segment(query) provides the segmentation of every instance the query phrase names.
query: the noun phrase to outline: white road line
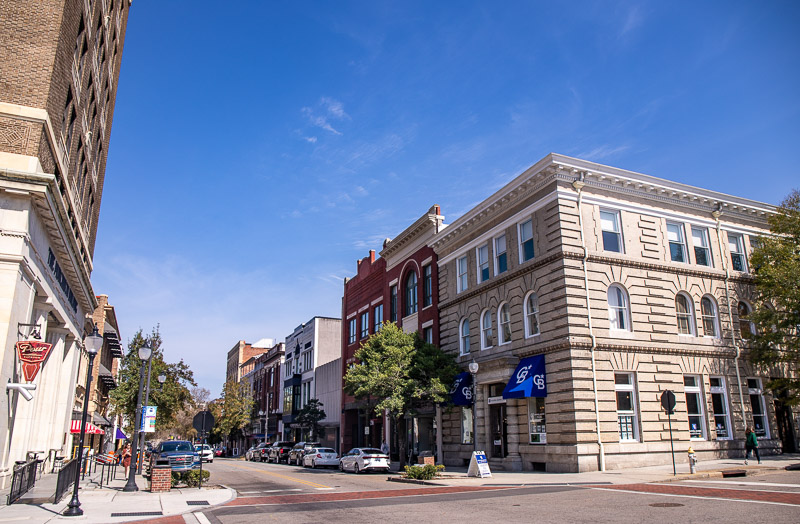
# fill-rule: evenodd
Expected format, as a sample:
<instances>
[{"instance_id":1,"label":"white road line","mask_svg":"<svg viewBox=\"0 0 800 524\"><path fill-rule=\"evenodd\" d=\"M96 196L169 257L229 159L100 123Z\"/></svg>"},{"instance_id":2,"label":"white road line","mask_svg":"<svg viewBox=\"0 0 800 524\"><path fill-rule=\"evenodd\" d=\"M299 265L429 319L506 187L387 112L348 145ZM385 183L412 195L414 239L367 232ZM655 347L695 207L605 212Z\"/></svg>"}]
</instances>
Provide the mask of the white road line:
<instances>
[{"instance_id":1,"label":"white road line","mask_svg":"<svg viewBox=\"0 0 800 524\"><path fill-rule=\"evenodd\" d=\"M210 522L206 516L203 513L199 512L192 513L197 519L200 524L210 524Z\"/></svg>"},{"instance_id":2,"label":"white road line","mask_svg":"<svg viewBox=\"0 0 800 524\"><path fill-rule=\"evenodd\" d=\"M748 485L759 486L782 487L789 487L800 488L800 484L786 484L778 483L756 482L732 481L725 481L717 480L719 481L709 480L686 480L680 482L703 483L728 484L729 485Z\"/></svg>"},{"instance_id":3,"label":"white road line","mask_svg":"<svg viewBox=\"0 0 800 524\"><path fill-rule=\"evenodd\" d=\"M314 488L317 490L332 490L336 488L331 487L326 487L324 488Z\"/></svg>"},{"instance_id":4,"label":"white road line","mask_svg":"<svg viewBox=\"0 0 800 524\"><path fill-rule=\"evenodd\" d=\"M239 494L254 494L269 493L292 492L304 491L304 488L289 488L285 489L266 490L252 491L240 491ZM314 488L317 489L334 489L332 488Z\"/></svg>"},{"instance_id":5,"label":"white road line","mask_svg":"<svg viewBox=\"0 0 800 524\"><path fill-rule=\"evenodd\" d=\"M727 502L736 502L779 505L797 507L799 505L794 504L765 501L739 499L716 497L699 496L675 494L655 493L631 490L625 490L609 488L599 488L593 487L587 489L635 494L644 495L651 495L667 497L683 498L687 498L703 500L715 500Z\"/></svg>"}]
</instances>

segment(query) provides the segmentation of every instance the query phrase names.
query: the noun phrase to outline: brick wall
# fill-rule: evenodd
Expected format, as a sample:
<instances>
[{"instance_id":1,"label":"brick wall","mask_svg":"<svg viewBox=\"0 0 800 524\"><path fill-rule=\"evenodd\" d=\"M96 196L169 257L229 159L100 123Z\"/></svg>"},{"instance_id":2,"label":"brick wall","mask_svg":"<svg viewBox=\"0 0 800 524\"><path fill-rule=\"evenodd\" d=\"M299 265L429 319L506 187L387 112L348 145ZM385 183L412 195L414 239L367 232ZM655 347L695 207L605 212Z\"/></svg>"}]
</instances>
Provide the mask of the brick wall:
<instances>
[{"instance_id":1,"label":"brick wall","mask_svg":"<svg viewBox=\"0 0 800 524\"><path fill-rule=\"evenodd\" d=\"M154 467L151 474L150 489L151 493L168 492L171 488L171 467Z\"/></svg>"}]
</instances>

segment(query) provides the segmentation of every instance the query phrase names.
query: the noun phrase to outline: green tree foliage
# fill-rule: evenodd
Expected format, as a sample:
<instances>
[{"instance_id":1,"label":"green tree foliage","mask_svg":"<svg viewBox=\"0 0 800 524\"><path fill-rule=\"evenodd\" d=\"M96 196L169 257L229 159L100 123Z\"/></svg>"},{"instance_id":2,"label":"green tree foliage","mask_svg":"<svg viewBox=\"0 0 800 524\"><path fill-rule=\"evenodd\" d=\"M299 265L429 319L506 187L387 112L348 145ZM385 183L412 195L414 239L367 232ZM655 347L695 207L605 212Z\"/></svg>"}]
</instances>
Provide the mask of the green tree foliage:
<instances>
[{"instance_id":1,"label":"green tree foliage","mask_svg":"<svg viewBox=\"0 0 800 524\"><path fill-rule=\"evenodd\" d=\"M248 387L242 383L232 380L225 383L221 398L210 406L211 411L215 418L215 428L211 431L220 437L232 437L241 432L242 429L250 423L254 405L254 401Z\"/></svg>"},{"instance_id":2,"label":"green tree foliage","mask_svg":"<svg viewBox=\"0 0 800 524\"><path fill-rule=\"evenodd\" d=\"M428 404L448 401L448 393L453 380L458 371L458 367L452 355L445 353L439 348L421 340L418 334L406 334L395 323L384 323L380 331L367 339L355 353L357 363L351 366L344 378L346 392L359 399L365 400L378 416L387 410L396 428L401 421L405 424L405 414L411 413L413 409ZM405 460L405 430L400 430L401 466Z\"/></svg>"},{"instance_id":3,"label":"green tree foliage","mask_svg":"<svg viewBox=\"0 0 800 524\"><path fill-rule=\"evenodd\" d=\"M169 363L164 360L163 342L157 325L147 337L140 328L128 344L128 351L121 363L117 378L118 387L110 392L111 408L113 413L123 415L126 422L124 430L129 434L133 430L141 370L141 361L138 355L138 351L146 342L152 350L151 388L148 404L158 406L156 424L156 428L166 427L174 424L176 414L191 400L190 386L196 386L192 372L182 359L176 363ZM158 382L157 377L162 373L167 377L164 385ZM147 364L145 370L145 381L146 383Z\"/></svg>"},{"instance_id":4,"label":"green tree foliage","mask_svg":"<svg viewBox=\"0 0 800 524\"><path fill-rule=\"evenodd\" d=\"M309 430L309 440L314 441L318 439L322 429L320 423L326 416L322 403L317 398L311 398L304 407L299 410L295 418L294 423L305 430Z\"/></svg>"},{"instance_id":5,"label":"green tree foliage","mask_svg":"<svg viewBox=\"0 0 800 524\"><path fill-rule=\"evenodd\" d=\"M755 332L750 338L750 360L764 371L766 375L772 377L767 386L791 404L800 404L800 379L798 375L800 368L800 192L795 190L782 202L778 213L768 218L772 235L760 239L760 245L752 252L751 265L755 272L756 299L753 310L748 319L755 324Z\"/></svg>"}]
</instances>

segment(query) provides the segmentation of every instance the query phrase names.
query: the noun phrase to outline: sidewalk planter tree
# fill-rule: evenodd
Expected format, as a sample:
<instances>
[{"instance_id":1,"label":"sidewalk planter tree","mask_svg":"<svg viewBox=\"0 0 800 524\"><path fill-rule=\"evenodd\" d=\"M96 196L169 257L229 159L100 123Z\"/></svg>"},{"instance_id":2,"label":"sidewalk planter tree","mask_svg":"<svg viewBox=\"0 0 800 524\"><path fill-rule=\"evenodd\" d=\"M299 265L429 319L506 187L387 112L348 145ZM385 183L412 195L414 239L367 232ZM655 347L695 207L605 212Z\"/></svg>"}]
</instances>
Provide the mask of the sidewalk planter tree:
<instances>
[{"instance_id":1,"label":"sidewalk planter tree","mask_svg":"<svg viewBox=\"0 0 800 524\"><path fill-rule=\"evenodd\" d=\"M241 430L250 423L254 404L254 400L247 387L242 383L232 380L225 383L221 398L213 406L209 406L216 419L216 423L212 433L231 439L241 434Z\"/></svg>"},{"instance_id":2,"label":"sidewalk planter tree","mask_svg":"<svg viewBox=\"0 0 800 524\"><path fill-rule=\"evenodd\" d=\"M326 413L322 408L322 404L316 397L308 400L307 404L302 408L298 412L295 419L295 423L304 430L308 430L308 440L313 441L317 440L322 430L322 427L319 422L327 417Z\"/></svg>"}]
</instances>

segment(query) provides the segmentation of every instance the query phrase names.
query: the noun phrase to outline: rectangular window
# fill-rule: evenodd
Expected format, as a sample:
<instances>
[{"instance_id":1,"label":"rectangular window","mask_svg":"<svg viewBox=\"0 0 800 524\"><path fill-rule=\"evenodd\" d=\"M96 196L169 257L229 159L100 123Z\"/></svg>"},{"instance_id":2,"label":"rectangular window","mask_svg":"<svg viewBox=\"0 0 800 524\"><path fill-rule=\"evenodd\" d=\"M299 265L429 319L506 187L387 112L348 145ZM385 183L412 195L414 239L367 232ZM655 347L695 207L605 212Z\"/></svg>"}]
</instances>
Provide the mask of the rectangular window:
<instances>
[{"instance_id":1,"label":"rectangular window","mask_svg":"<svg viewBox=\"0 0 800 524\"><path fill-rule=\"evenodd\" d=\"M742 272L747 271L746 259L744 251L744 244L742 235L728 233L728 239L731 261L732 268L736 271Z\"/></svg>"},{"instance_id":2,"label":"rectangular window","mask_svg":"<svg viewBox=\"0 0 800 524\"><path fill-rule=\"evenodd\" d=\"M457 268L457 292L461 292L467 289L467 256L463 256L456 261Z\"/></svg>"},{"instance_id":3,"label":"rectangular window","mask_svg":"<svg viewBox=\"0 0 800 524\"><path fill-rule=\"evenodd\" d=\"M534 252L532 219L519 225L520 258L520 263L530 260L534 257Z\"/></svg>"},{"instance_id":4,"label":"rectangular window","mask_svg":"<svg viewBox=\"0 0 800 524\"><path fill-rule=\"evenodd\" d=\"M600 211L601 220L601 224L603 243L603 247L605 251L622 253L622 242L619 216L619 212L615 211Z\"/></svg>"},{"instance_id":5,"label":"rectangular window","mask_svg":"<svg viewBox=\"0 0 800 524\"><path fill-rule=\"evenodd\" d=\"M355 343L357 339L356 323L356 319L355 317L349 320L349 337L348 339L350 344Z\"/></svg>"},{"instance_id":6,"label":"rectangular window","mask_svg":"<svg viewBox=\"0 0 800 524\"><path fill-rule=\"evenodd\" d=\"M667 223L667 233L671 260L675 262L679 262L683 263L687 262L686 249L686 244L684 234L684 229L682 224L672 223Z\"/></svg>"},{"instance_id":7,"label":"rectangular window","mask_svg":"<svg viewBox=\"0 0 800 524\"><path fill-rule=\"evenodd\" d=\"M705 439L705 429L704 402L701 387L700 377L695 375L686 375L684 378L684 385L690 436L691 439Z\"/></svg>"},{"instance_id":8,"label":"rectangular window","mask_svg":"<svg viewBox=\"0 0 800 524\"><path fill-rule=\"evenodd\" d=\"M462 444L473 444L473 411L472 406L463 406L461 414L461 440Z\"/></svg>"},{"instance_id":9,"label":"rectangular window","mask_svg":"<svg viewBox=\"0 0 800 524\"><path fill-rule=\"evenodd\" d=\"M695 261L697 265L712 266L711 260L708 236L707 229L705 228L692 227L692 237L695 256Z\"/></svg>"},{"instance_id":10,"label":"rectangular window","mask_svg":"<svg viewBox=\"0 0 800 524\"><path fill-rule=\"evenodd\" d=\"M530 444L546 444L545 405L545 398L538 397L528 398L529 426Z\"/></svg>"},{"instance_id":11,"label":"rectangular window","mask_svg":"<svg viewBox=\"0 0 800 524\"><path fill-rule=\"evenodd\" d=\"M383 303L374 308L373 312L374 328L374 332L376 333L380 331L383 320Z\"/></svg>"},{"instance_id":12,"label":"rectangular window","mask_svg":"<svg viewBox=\"0 0 800 524\"><path fill-rule=\"evenodd\" d=\"M484 244L486 245L481 246L476 249L476 254L478 269L477 274L479 283L488 280L490 276L489 271L488 244Z\"/></svg>"},{"instance_id":13,"label":"rectangular window","mask_svg":"<svg viewBox=\"0 0 800 524\"><path fill-rule=\"evenodd\" d=\"M433 331L432 327L425 327L427 328L423 328L423 340L428 343L433 344Z\"/></svg>"},{"instance_id":14,"label":"rectangular window","mask_svg":"<svg viewBox=\"0 0 800 524\"><path fill-rule=\"evenodd\" d=\"M619 428L620 441L634 441L638 440L638 424L637 409L633 373L615 373L615 388L617 409Z\"/></svg>"},{"instance_id":15,"label":"rectangular window","mask_svg":"<svg viewBox=\"0 0 800 524\"><path fill-rule=\"evenodd\" d=\"M497 275L504 273L508 268L507 257L506 238L504 234L494 239L495 273Z\"/></svg>"},{"instance_id":16,"label":"rectangular window","mask_svg":"<svg viewBox=\"0 0 800 524\"><path fill-rule=\"evenodd\" d=\"M754 431L758 438L769 438L768 426L765 405L761 380L757 378L748 378L747 382L753 417Z\"/></svg>"},{"instance_id":17,"label":"rectangular window","mask_svg":"<svg viewBox=\"0 0 800 524\"><path fill-rule=\"evenodd\" d=\"M390 287L390 322L397 322L397 287L398 286L394 285Z\"/></svg>"},{"instance_id":18,"label":"rectangular window","mask_svg":"<svg viewBox=\"0 0 800 524\"><path fill-rule=\"evenodd\" d=\"M429 265L423 267L422 273L423 275L423 308L432 305L433 290L432 287L432 267L429 263Z\"/></svg>"},{"instance_id":19,"label":"rectangular window","mask_svg":"<svg viewBox=\"0 0 800 524\"><path fill-rule=\"evenodd\" d=\"M370 312L366 311L361 314L360 319L360 335L361 339L367 338L369 334L369 313Z\"/></svg>"},{"instance_id":20,"label":"rectangular window","mask_svg":"<svg viewBox=\"0 0 800 524\"><path fill-rule=\"evenodd\" d=\"M717 440L727 440L732 438L730 430L730 422L728 414L728 408L727 393L725 389L725 382L723 377L710 377L710 390L712 402L712 407Z\"/></svg>"},{"instance_id":21,"label":"rectangular window","mask_svg":"<svg viewBox=\"0 0 800 524\"><path fill-rule=\"evenodd\" d=\"M283 413L290 414L292 410L292 387L290 386L284 388L284 392Z\"/></svg>"}]
</instances>

